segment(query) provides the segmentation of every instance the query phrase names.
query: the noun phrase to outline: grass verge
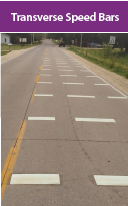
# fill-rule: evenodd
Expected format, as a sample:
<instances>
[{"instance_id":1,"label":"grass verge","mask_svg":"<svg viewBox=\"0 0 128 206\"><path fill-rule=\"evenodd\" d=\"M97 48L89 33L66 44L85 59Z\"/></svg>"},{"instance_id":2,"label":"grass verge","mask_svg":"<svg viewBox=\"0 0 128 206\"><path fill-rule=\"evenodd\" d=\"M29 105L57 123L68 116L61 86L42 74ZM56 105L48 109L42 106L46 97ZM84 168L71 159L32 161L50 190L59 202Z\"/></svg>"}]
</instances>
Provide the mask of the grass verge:
<instances>
[{"instance_id":1,"label":"grass verge","mask_svg":"<svg viewBox=\"0 0 128 206\"><path fill-rule=\"evenodd\" d=\"M72 46L71 47L67 49L74 52L78 55L85 59L89 60L89 61L94 63L98 65L103 67L108 70L116 73L122 76L123 76L128 79L128 53L127 53L123 51L123 52L119 49L114 49L112 50L111 48L95 49L88 49Z\"/></svg>"},{"instance_id":2,"label":"grass verge","mask_svg":"<svg viewBox=\"0 0 128 206\"><path fill-rule=\"evenodd\" d=\"M33 45L29 44L24 45L26 44L23 45L17 44L14 45L14 43L11 47L11 50L17 50L24 49L36 46L40 45L43 43L40 43L36 44L31 44ZM1 44L1 56L6 55L9 51L9 46L6 44ZM6 50L7 51L2 51L2 50Z\"/></svg>"},{"instance_id":3,"label":"grass verge","mask_svg":"<svg viewBox=\"0 0 128 206\"><path fill-rule=\"evenodd\" d=\"M6 55L9 51L1 51L1 56L2 56Z\"/></svg>"}]
</instances>

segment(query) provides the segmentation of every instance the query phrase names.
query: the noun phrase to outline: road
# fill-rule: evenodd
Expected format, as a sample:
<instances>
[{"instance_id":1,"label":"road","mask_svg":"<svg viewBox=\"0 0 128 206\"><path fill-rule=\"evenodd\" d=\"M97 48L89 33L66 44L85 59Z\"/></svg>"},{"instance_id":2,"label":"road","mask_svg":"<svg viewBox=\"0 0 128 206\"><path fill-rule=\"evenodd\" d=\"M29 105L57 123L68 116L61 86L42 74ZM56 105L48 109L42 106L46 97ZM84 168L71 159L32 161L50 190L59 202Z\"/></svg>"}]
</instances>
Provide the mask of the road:
<instances>
[{"instance_id":1,"label":"road","mask_svg":"<svg viewBox=\"0 0 128 206\"><path fill-rule=\"evenodd\" d=\"M82 65L74 59L67 55L64 48L60 48L48 40L44 40L43 44L31 50L26 52L20 56L1 65L1 81L2 89L1 94L2 112L2 128L1 143L2 151L1 155L2 181L2 206L36 206L97 206L101 205L108 206L128 206L128 119L128 98L118 90L113 87L86 67ZM117 185L112 182L112 185L98 185L96 178L103 175L115 177ZM19 175L19 181L14 179ZM48 173L49 178L45 178ZM27 178L24 174L28 174Z\"/></svg>"}]
</instances>

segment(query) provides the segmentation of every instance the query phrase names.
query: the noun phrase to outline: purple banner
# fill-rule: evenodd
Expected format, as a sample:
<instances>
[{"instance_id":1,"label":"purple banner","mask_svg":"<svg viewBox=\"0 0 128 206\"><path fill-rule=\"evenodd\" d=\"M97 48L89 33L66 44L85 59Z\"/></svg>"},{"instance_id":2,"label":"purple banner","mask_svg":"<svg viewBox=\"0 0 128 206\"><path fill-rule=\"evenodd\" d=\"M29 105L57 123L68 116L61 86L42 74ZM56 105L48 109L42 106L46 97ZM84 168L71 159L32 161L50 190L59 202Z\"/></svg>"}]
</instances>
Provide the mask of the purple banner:
<instances>
[{"instance_id":1,"label":"purple banner","mask_svg":"<svg viewBox=\"0 0 128 206\"><path fill-rule=\"evenodd\" d=\"M128 2L124 1L117 2L115 1L107 1L103 2L99 1L74 1L76 2L70 1L60 1L62 2L54 1L14 1L10 2L10 1L6 2L2 1L4 2L0 2L0 6L1 10L0 13L0 32L114 32L128 32L128 11L127 13L128 6Z\"/></svg>"}]
</instances>

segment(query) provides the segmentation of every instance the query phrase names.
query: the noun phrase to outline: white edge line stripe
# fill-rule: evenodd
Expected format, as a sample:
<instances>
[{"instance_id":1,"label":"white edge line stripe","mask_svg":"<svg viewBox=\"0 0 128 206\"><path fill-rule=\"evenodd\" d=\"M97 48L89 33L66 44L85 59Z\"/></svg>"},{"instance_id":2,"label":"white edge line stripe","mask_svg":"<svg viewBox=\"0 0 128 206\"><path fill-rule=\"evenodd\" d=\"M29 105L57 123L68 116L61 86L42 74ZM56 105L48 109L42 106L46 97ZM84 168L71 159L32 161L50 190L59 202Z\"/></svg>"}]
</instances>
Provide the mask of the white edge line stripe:
<instances>
[{"instance_id":1,"label":"white edge line stripe","mask_svg":"<svg viewBox=\"0 0 128 206\"><path fill-rule=\"evenodd\" d=\"M67 95L67 97L74 97L87 98L95 98L95 96L89 96L77 95Z\"/></svg>"},{"instance_id":2,"label":"white edge line stripe","mask_svg":"<svg viewBox=\"0 0 128 206\"><path fill-rule=\"evenodd\" d=\"M53 97L53 95L51 94L36 94L33 96L44 96L44 97L48 96Z\"/></svg>"},{"instance_id":3,"label":"white edge line stripe","mask_svg":"<svg viewBox=\"0 0 128 206\"><path fill-rule=\"evenodd\" d=\"M84 85L84 83L62 83L65 84L73 84L80 85Z\"/></svg>"},{"instance_id":4,"label":"white edge line stripe","mask_svg":"<svg viewBox=\"0 0 128 206\"><path fill-rule=\"evenodd\" d=\"M28 117L28 120L55 120L55 117Z\"/></svg>"},{"instance_id":5,"label":"white edge line stripe","mask_svg":"<svg viewBox=\"0 0 128 206\"><path fill-rule=\"evenodd\" d=\"M12 175L11 179L10 184L60 184L60 178L59 174L12 174Z\"/></svg>"},{"instance_id":6,"label":"white edge line stripe","mask_svg":"<svg viewBox=\"0 0 128 206\"><path fill-rule=\"evenodd\" d=\"M114 176L100 175L94 175L94 179L95 179L97 185L109 185L113 186L111 185L116 186L114 185L119 186L128 186L128 176Z\"/></svg>"},{"instance_id":7,"label":"white edge line stripe","mask_svg":"<svg viewBox=\"0 0 128 206\"><path fill-rule=\"evenodd\" d=\"M115 122L115 120L114 119L110 119L96 118L75 118L76 121L80 121L93 122Z\"/></svg>"}]
</instances>

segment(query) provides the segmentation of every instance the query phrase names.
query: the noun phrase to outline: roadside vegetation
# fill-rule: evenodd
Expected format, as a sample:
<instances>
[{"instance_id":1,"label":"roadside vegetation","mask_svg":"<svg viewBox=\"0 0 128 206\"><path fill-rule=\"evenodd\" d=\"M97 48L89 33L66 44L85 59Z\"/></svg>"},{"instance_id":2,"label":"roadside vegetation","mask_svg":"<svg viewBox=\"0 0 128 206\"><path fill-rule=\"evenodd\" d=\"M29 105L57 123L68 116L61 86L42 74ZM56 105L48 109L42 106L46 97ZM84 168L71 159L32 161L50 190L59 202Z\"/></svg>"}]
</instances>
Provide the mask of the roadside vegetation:
<instances>
[{"instance_id":1,"label":"roadside vegetation","mask_svg":"<svg viewBox=\"0 0 128 206\"><path fill-rule=\"evenodd\" d=\"M37 43L30 45L32 44L14 44L10 47L8 45L6 44L1 44L1 56L3 56L10 52L10 49L11 47L11 50L17 50L24 49L32 47L37 46L43 43L41 42L42 43Z\"/></svg>"},{"instance_id":2,"label":"roadside vegetation","mask_svg":"<svg viewBox=\"0 0 128 206\"><path fill-rule=\"evenodd\" d=\"M82 48L74 46L72 46L68 48L69 50L74 52L78 55L90 61L107 69L118 74L127 78L128 80L128 53L124 52L126 51L121 51L121 49L113 49L108 45L102 45L103 48L101 49L94 49Z\"/></svg>"}]
</instances>

